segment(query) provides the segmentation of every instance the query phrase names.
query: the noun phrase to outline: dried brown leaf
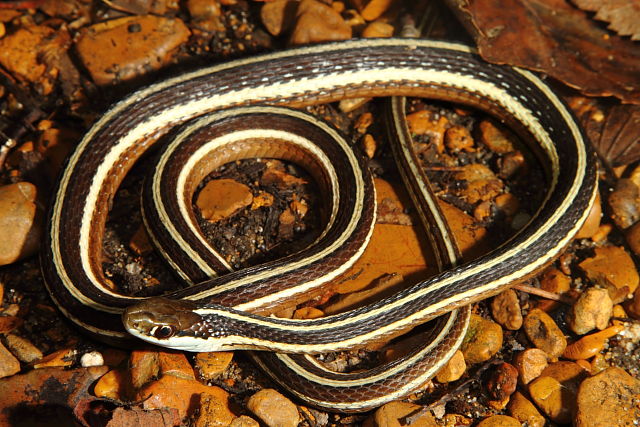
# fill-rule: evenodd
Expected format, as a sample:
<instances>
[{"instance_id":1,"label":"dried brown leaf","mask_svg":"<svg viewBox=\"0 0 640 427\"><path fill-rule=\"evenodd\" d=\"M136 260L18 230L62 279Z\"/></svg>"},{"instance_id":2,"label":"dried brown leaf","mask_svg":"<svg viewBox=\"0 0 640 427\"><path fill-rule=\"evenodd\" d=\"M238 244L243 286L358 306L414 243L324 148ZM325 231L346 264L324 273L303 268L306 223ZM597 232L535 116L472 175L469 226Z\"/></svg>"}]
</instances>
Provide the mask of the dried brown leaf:
<instances>
[{"instance_id":1,"label":"dried brown leaf","mask_svg":"<svg viewBox=\"0 0 640 427\"><path fill-rule=\"evenodd\" d=\"M609 24L608 28L622 36L631 36L631 40L640 40L640 1L634 0L572 0L576 5L585 11L596 12L594 18L598 20L608 22Z\"/></svg>"},{"instance_id":2,"label":"dried brown leaf","mask_svg":"<svg viewBox=\"0 0 640 427\"><path fill-rule=\"evenodd\" d=\"M614 96L626 103L640 104L640 50L635 42L610 33L589 17L587 13L562 0L448 0L474 37L482 56L490 62L511 64L543 72L589 95L600 96Z\"/></svg>"}]
</instances>

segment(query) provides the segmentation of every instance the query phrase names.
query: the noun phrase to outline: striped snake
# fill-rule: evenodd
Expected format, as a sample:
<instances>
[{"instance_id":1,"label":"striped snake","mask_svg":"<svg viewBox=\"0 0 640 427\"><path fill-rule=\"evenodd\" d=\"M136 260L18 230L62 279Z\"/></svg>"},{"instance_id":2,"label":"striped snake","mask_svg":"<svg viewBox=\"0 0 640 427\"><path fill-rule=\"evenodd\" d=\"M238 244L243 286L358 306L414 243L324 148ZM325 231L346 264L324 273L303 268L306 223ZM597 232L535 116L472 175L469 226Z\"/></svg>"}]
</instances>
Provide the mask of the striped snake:
<instances>
[{"instance_id":1,"label":"striped snake","mask_svg":"<svg viewBox=\"0 0 640 427\"><path fill-rule=\"evenodd\" d=\"M294 394L316 406L344 411L365 410L407 393L438 371L460 342L470 310L458 308L495 294L541 270L561 252L584 222L595 196L595 160L569 110L544 82L527 71L484 63L469 47L445 42L404 39L374 39L318 45L252 57L206 68L150 85L119 102L95 123L72 154L57 187L49 218L46 246L42 252L42 268L48 290L62 313L80 328L102 340L122 344L134 336L165 347L195 351L247 349L277 351L260 353L257 361ZM476 107L501 119L529 143L548 171L548 193L532 219L509 241L478 260L451 268L378 302L345 313L312 320L294 320L263 316L287 301L298 301L314 294L354 263L368 241L375 218L372 185L359 160L334 130L307 115L273 106L299 107L364 96L415 96L449 101ZM189 206L198 181L224 162L255 156L286 158L307 168L330 202L324 213L326 225L311 247L277 261L235 272L202 237ZM154 241L184 282L196 284L161 298L138 298L117 294L103 274L101 263L102 237L111 200L125 174L147 149L170 134L177 148L163 151L155 179L145 186L144 217ZM364 374L333 374L309 357L300 355L354 348L393 337L444 313L431 335L432 342L403 359ZM442 265L455 265L459 257L419 173L415 158L401 154L397 157L425 223L431 228ZM397 104L390 120L399 132L399 149L408 142Z\"/></svg>"}]
</instances>

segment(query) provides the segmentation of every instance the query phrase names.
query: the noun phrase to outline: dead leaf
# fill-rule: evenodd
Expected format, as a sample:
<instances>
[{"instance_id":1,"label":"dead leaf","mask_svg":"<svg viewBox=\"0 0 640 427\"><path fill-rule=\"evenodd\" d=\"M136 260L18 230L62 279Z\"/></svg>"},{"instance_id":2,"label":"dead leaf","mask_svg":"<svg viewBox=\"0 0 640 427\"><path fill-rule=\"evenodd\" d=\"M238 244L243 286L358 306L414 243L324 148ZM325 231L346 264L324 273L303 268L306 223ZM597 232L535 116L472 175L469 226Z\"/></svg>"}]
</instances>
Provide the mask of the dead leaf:
<instances>
[{"instance_id":1,"label":"dead leaf","mask_svg":"<svg viewBox=\"0 0 640 427\"><path fill-rule=\"evenodd\" d=\"M608 28L622 36L631 36L631 40L640 40L640 2L632 0L572 0L576 5L582 9L587 11L596 12L594 19L609 22Z\"/></svg>"},{"instance_id":2,"label":"dead leaf","mask_svg":"<svg viewBox=\"0 0 640 427\"><path fill-rule=\"evenodd\" d=\"M482 57L490 62L510 64L543 72L588 95L601 96L614 96L626 103L640 104L640 50L635 42L610 33L589 17L587 13L562 0L448 0L453 8L475 39Z\"/></svg>"}]
</instances>

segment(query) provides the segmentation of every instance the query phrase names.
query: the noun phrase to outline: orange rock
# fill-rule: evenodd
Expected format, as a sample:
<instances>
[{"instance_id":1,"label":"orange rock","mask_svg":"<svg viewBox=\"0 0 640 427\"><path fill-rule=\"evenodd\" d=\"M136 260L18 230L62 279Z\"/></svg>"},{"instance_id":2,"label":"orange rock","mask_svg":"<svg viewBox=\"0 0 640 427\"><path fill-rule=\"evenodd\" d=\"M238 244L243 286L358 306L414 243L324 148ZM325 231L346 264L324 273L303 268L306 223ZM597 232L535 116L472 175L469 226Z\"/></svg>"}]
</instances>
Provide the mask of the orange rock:
<instances>
[{"instance_id":1,"label":"orange rock","mask_svg":"<svg viewBox=\"0 0 640 427\"><path fill-rule=\"evenodd\" d=\"M32 184L25 181L0 187L0 235L4 236L0 241L0 265L6 265L33 254L37 250L42 230L42 224L37 215L40 210L36 203L37 188Z\"/></svg>"},{"instance_id":2,"label":"orange rock","mask_svg":"<svg viewBox=\"0 0 640 427\"><path fill-rule=\"evenodd\" d=\"M589 279L603 287L607 288L614 303L620 303L624 298L624 294L634 292L638 286L640 279L634 263L630 256L623 248L614 246L596 247L594 257L582 261L579 265ZM621 298L617 291L622 290L625 286L628 292L624 292Z\"/></svg>"},{"instance_id":3,"label":"orange rock","mask_svg":"<svg viewBox=\"0 0 640 427\"><path fill-rule=\"evenodd\" d=\"M260 182L262 186L275 185L282 190L295 185L303 185L307 183L306 180L287 173L279 169L282 164L279 162L275 163L273 162L269 162L266 169L260 178Z\"/></svg>"},{"instance_id":4,"label":"orange rock","mask_svg":"<svg viewBox=\"0 0 640 427\"><path fill-rule=\"evenodd\" d=\"M477 424L477 427L521 427L521 423L519 421L512 417L504 415L494 415L484 419Z\"/></svg>"},{"instance_id":5,"label":"orange rock","mask_svg":"<svg viewBox=\"0 0 640 427\"><path fill-rule=\"evenodd\" d=\"M169 407L178 409L181 417L189 416L193 414L195 410L199 408L199 404L202 400L202 395L209 395L211 398L219 400L223 406L228 410L224 412L232 413L228 408L228 393L219 387L204 385L195 380L186 379L170 375L166 375L155 381L149 383L136 393L135 400L141 402L144 409L157 409Z\"/></svg>"},{"instance_id":6,"label":"orange rock","mask_svg":"<svg viewBox=\"0 0 640 427\"><path fill-rule=\"evenodd\" d=\"M531 397L538 407L553 421L560 424L567 424L571 421L572 408L575 408L575 396L563 387L561 383L552 377L542 376L529 383L529 392Z\"/></svg>"},{"instance_id":7,"label":"orange rock","mask_svg":"<svg viewBox=\"0 0 640 427\"><path fill-rule=\"evenodd\" d=\"M528 165L526 159L523 154L519 151L515 151L503 155L503 157L499 159L498 163L499 171L499 176L503 178L509 178L519 173L523 173L527 171Z\"/></svg>"},{"instance_id":8,"label":"orange rock","mask_svg":"<svg viewBox=\"0 0 640 427\"><path fill-rule=\"evenodd\" d=\"M524 330L529 339L536 347L541 349L547 353L551 358L559 357L566 347L567 343L564 335L557 325L549 315L540 309L532 309L524 319Z\"/></svg>"},{"instance_id":9,"label":"orange rock","mask_svg":"<svg viewBox=\"0 0 640 427\"><path fill-rule=\"evenodd\" d=\"M584 238L591 238L597 233L599 229L602 212L599 192L594 203L591 209L586 221L576 235L575 238L579 239Z\"/></svg>"},{"instance_id":10,"label":"orange rock","mask_svg":"<svg viewBox=\"0 0 640 427\"><path fill-rule=\"evenodd\" d=\"M295 0L275 0L277 1L265 2L261 9L260 15L263 24L269 33L274 36L279 35L287 31L293 25L299 1Z\"/></svg>"},{"instance_id":11,"label":"orange rock","mask_svg":"<svg viewBox=\"0 0 640 427\"><path fill-rule=\"evenodd\" d=\"M487 390L491 398L495 400L502 401L508 400L509 396L514 393L517 385L518 373L517 369L513 365L503 362L494 367L488 378L486 385Z\"/></svg>"},{"instance_id":12,"label":"orange rock","mask_svg":"<svg viewBox=\"0 0 640 427\"><path fill-rule=\"evenodd\" d=\"M195 427L228 427L236 417L229 409L227 400L218 398L205 393L201 395L199 412L195 423Z\"/></svg>"},{"instance_id":13,"label":"orange rock","mask_svg":"<svg viewBox=\"0 0 640 427\"><path fill-rule=\"evenodd\" d=\"M463 166L461 171L455 174L455 179L462 181L466 181L466 186L462 186L458 191L458 194L469 203L474 204L479 202L493 199L502 192L504 185L489 168L484 165L475 163Z\"/></svg>"},{"instance_id":14,"label":"orange rock","mask_svg":"<svg viewBox=\"0 0 640 427\"><path fill-rule=\"evenodd\" d=\"M32 83L36 83L40 82L42 78L46 78L47 67L39 58L46 50L46 46L51 43L51 39L56 37L56 31L49 26L31 25L20 27L14 32L0 39L0 64L15 76L21 80ZM68 38L67 32L60 28L60 31L65 33Z\"/></svg>"},{"instance_id":15,"label":"orange rock","mask_svg":"<svg viewBox=\"0 0 640 427\"><path fill-rule=\"evenodd\" d=\"M373 415L373 425L378 426L391 426L410 425L404 422L408 417L414 416L420 413L419 417L411 422L411 426L428 427L435 427L438 425L432 414L428 411L421 411L423 407L408 402L396 401L392 401L377 409Z\"/></svg>"},{"instance_id":16,"label":"orange rock","mask_svg":"<svg viewBox=\"0 0 640 427\"><path fill-rule=\"evenodd\" d=\"M606 340L614 336L624 330L624 326L620 325L615 325L596 333L588 335L573 343L568 345L563 353L563 357L574 360L583 359L587 359L600 352L603 348Z\"/></svg>"},{"instance_id":17,"label":"orange rock","mask_svg":"<svg viewBox=\"0 0 640 427\"><path fill-rule=\"evenodd\" d=\"M514 365L518 371L520 382L525 385L529 383L540 375L548 365L548 356L543 350L535 348L527 349L521 352L517 353L514 359Z\"/></svg>"},{"instance_id":18,"label":"orange rock","mask_svg":"<svg viewBox=\"0 0 640 427\"><path fill-rule=\"evenodd\" d=\"M257 209L261 207L269 207L273 205L274 200L274 196L269 193L264 191L260 191L257 196L254 197L251 206L251 210Z\"/></svg>"},{"instance_id":19,"label":"orange rock","mask_svg":"<svg viewBox=\"0 0 640 427\"><path fill-rule=\"evenodd\" d=\"M2 315L0 318L0 334L6 334L12 331L20 326L23 322L23 320L17 317L8 315ZM1 288L1 283L0 286Z\"/></svg>"},{"instance_id":20,"label":"orange rock","mask_svg":"<svg viewBox=\"0 0 640 427\"><path fill-rule=\"evenodd\" d=\"M358 291L353 291L339 296L323 307L324 313L328 315L334 314L357 308L376 301L397 292L401 289L406 286L402 276L398 274L389 274L374 280L366 289ZM345 288L341 286L338 290L340 294Z\"/></svg>"},{"instance_id":21,"label":"orange rock","mask_svg":"<svg viewBox=\"0 0 640 427\"><path fill-rule=\"evenodd\" d=\"M374 138L371 134L365 134L362 140L362 143L363 149L368 158L373 158L376 150L377 144Z\"/></svg>"},{"instance_id":22,"label":"orange rock","mask_svg":"<svg viewBox=\"0 0 640 427\"><path fill-rule=\"evenodd\" d=\"M411 132L416 135L428 135L430 138L430 143L434 145L438 153L444 152L444 135L448 127L450 126L449 121L445 116L439 116L438 119L435 119L432 112L427 110L421 110L407 115L407 123Z\"/></svg>"},{"instance_id":23,"label":"orange rock","mask_svg":"<svg viewBox=\"0 0 640 427\"><path fill-rule=\"evenodd\" d=\"M449 382L456 381L465 373L466 369L466 364L463 353L459 350L457 350L452 357L438 372L435 378L438 382L445 383Z\"/></svg>"},{"instance_id":24,"label":"orange rock","mask_svg":"<svg viewBox=\"0 0 640 427\"><path fill-rule=\"evenodd\" d=\"M461 350L464 355L464 359L470 364L479 363L489 360L492 356L498 352L502 346L503 338L502 328L497 323L474 314L472 314L468 330L461 347Z\"/></svg>"},{"instance_id":25,"label":"orange rock","mask_svg":"<svg viewBox=\"0 0 640 427\"><path fill-rule=\"evenodd\" d=\"M131 352L129 363L132 384L135 389L140 388L152 379L157 377L160 371L159 358L159 354L157 351L145 350L135 350Z\"/></svg>"},{"instance_id":26,"label":"orange rock","mask_svg":"<svg viewBox=\"0 0 640 427\"><path fill-rule=\"evenodd\" d=\"M352 0L355 6L363 17L365 19L368 21L372 21L378 18L388 10L393 4L397 0Z\"/></svg>"},{"instance_id":27,"label":"orange rock","mask_svg":"<svg viewBox=\"0 0 640 427\"><path fill-rule=\"evenodd\" d=\"M251 411L269 427L297 427L299 420L299 414L296 405L283 395L272 389L263 389L251 396L247 402L247 408Z\"/></svg>"},{"instance_id":28,"label":"orange rock","mask_svg":"<svg viewBox=\"0 0 640 427\"><path fill-rule=\"evenodd\" d=\"M133 389L131 383L131 378L127 369L122 368L120 369L114 369L108 372L99 379L95 384L93 393L97 397L123 401L128 401L133 398Z\"/></svg>"},{"instance_id":29,"label":"orange rock","mask_svg":"<svg viewBox=\"0 0 640 427\"><path fill-rule=\"evenodd\" d=\"M161 351L158 354L159 371L161 375L171 375L186 379L195 379L195 374L184 353L183 352Z\"/></svg>"},{"instance_id":30,"label":"orange rock","mask_svg":"<svg viewBox=\"0 0 640 427\"><path fill-rule=\"evenodd\" d=\"M469 130L466 127L455 125L446 130L444 139L445 145L450 151L455 152L463 151L471 152L475 151L474 146L474 141Z\"/></svg>"},{"instance_id":31,"label":"orange rock","mask_svg":"<svg viewBox=\"0 0 640 427\"><path fill-rule=\"evenodd\" d=\"M339 13L329 6L318 1L314 0L302 0L299 5L297 12L295 25L289 42L294 45L336 40L343 40L351 38L352 30Z\"/></svg>"},{"instance_id":32,"label":"orange rock","mask_svg":"<svg viewBox=\"0 0 640 427\"><path fill-rule=\"evenodd\" d=\"M196 204L200 210L202 217L212 222L216 222L231 216L240 210L252 204L253 196L249 187L234 180L230 179L217 179L208 182L205 186L199 193L197 197Z\"/></svg>"},{"instance_id":33,"label":"orange rock","mask_svg":"<svg viewBox=\"0 0 640 427\"><path fill-rule=\"evenodd\" d=\"M11 354L1 342L0 345L0 378L8 377L15 374L20 371L20 363L16 357Z\"/></svg>"},{"instance_id":34,"label":"orange rock","mask_svg":"<svg viewBox=\"0 0 640 427\"><path fill-rule=\"evenodd\" d=\"M462 254L465 261L470 261L488 252L489 248L487 232L485 228L476 224L473 218L454 206L438 199L439 206L447 220L450 228L455 238L456 243Z\"/></svg>"},{"instance_id":35,"label":"orange rock","mask_svg":"<svg viewBox=\"0 0 640 427\"><path fill-rule=\"evenodd\" d=\"M520 203L517 197L510 193L504 193L497 196L494 200L497 209L509 218L514 216L518 212L520 205Z\"/></svg>"},{"instance_id":36,"label":"orange rock","mask_svg":"<svg viewBox=\"0 0 640 427\"><path fill-rule=\"evenodd\" d=\"M293 319L313 319L322 317L325 315L323 311L314 307L305 307L295 310L293 315Z\"/></svg>"},{"instance_id":37,"label":"orange rock","mask_svg":"<svg viewBox=\"0 0 640 427\"><path fill-rule=\"evenodd\" d=\"M367 25L360 36L367 38L388 38L393 36L394 30L394 26L384 22L378 21L374 21Z\"/></svg>"},{"instance_id":38,"label":"orange rock","mask_svg":"<svg viewBox=\"0 0 640 427\"><path fill-rule=\"evenodd\" d=\"M511 330L518 330L522 326L523 320L520 304L516 292L512 289L507 289L493 298L491 302L492 317L502 326Z\"/></svg>"},{"instance_id":39,"label":"orange rock","mask_svg":"<svg viewBox=\"0 0 640 427\"><path fill-rule=\"evenodd\" d=\"M640 319L640 286L634 293L634 298L625 305L626 310L630 316L636 319Z\"/></svg>"},{"instance_id":40,"label":"orange rock","mask_svg":"<svg viewBox=\"0 0 640 427\"><path fill-rule=\"evenodd\" d=\"M192 25L204 31L221 31L225 29L224 24L221 22L220 17L222 13L220 5L217 1L199 0L189 0L186 2Z\"/></svg>"},{"instance_id":41,"label":"orange rock","mask_svg":"<svg viewBox=\"0 0 640 427\"><path fill-rule=\"evenodd\" d=\"M499 154L505 154L514 151L514 147L512 142L503 131L492 122L488 120L484 120L479 124L480 138L482 142L491 150Z\"/></svg>"},{"instance_id":42,"label":"orange rock","mask_svg":"<svg viewBox=\"0 0 640 427\"><path fill-rule=\"evenodd\" d=\"M608 325L612 312L613 304L606 289L590 288L583 292L572 306L567 315L567 322L569 326L576 334L581 335L586 333L595 328L602 330Z\"/></svg>"},{"instance_id":43,"label":"orange rock","mask_svg":"<svg viewBox=\"0 0 640 427\"><path fill-rule=\"evenodd\" d=\"M196 369L200 378L204 380L212 380L218 378L227 368L231 362L233 357L233 352L203 352L196 354L195 359Z\"/></svg>"},{"instance_id":44,"label":"orange rock","mask_svg":"<svg viewBox=\"0 0 640 427\"><path fill-rule=\"evenodd\" d=\"M408 194L404 188L400 183L394 183L392 184L387 181L380 178L375 178L374 183L376 191L377 211L377 224L414 225L412 217L405 212L412 207L412 203Z\"/></svg>"},{"instance_id":45,"label":"orange rock","mask_svg":"<svg viewBox=\"0 0 640 427\"><path fill-rule=\"evenodd\" d=\"M546 422L544 418L533 404L520 392L516 391L511 397L508 407L509 414L520 422L530 427L544 427Z\"/></svg>"},{"instance_id":46,"label":"orange rock","mask_svg":"<svg viewBox=\"0 0 640 427\"><path fill-rule=\"evenodd\" d=\"M186 25L180 20L175 18L167 18L149 15L118 18L102 22L83 28L76 43L76 49L80 60L92 77L95 83L101 85L117 81L129 80L140 75L144 70L153 69L158 69L172 60L174 52L188 39L190 32Z\"/></svg>"}]
</instances>

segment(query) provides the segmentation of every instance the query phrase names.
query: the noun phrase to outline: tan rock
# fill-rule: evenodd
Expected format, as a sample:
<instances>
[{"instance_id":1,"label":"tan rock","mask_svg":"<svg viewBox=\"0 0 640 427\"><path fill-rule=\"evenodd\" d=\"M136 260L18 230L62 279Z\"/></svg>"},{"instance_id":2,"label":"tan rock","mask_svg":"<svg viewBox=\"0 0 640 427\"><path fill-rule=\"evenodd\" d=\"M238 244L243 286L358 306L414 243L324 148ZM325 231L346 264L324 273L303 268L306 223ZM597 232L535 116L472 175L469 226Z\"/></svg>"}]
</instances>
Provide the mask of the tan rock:
<instances>
[{"instance_id":1,"label":"tan rock","mask_svg":"<svg viewBox=\"0 0 640 427\"><path fill-rule=\"evenodd\" d=\"M159 354L157 351L143 350L136 350L131 352L129 363L130 372L132 385L135 389L139 389L153 379L159 376L160 369L159 360Z\"/></svg>"},{"instance_id":2,"label":"tan rock","mask_svg":"<svg viewBox=\"0 0 640 427\"><path fill-rule=\"evenodd\" d=\"M27 363L31 363L43 357L43 353L34 345L28 340L14 334L9 334L5 336L5 343L8 349L22 362Z\"/></svg>"},{"instance_id":3,"label":"tan rock","mask_svg":"<svg viewBox=\"0 0 640 427\"><path fill-rule=\"evenodd\" d=\"M466 186L461 187L458 194L468 202L472 204L482 201L491 200L502 192L504 185L488 167L482 164L476 163L463 166L462 171L455 173L455 179L467 182Z\"/></svg>"},{"instance_id":4,"label":"tan rock","mask_svg":"<svg viewBox=\"0 0 640 427\"><path fill-rule=\"evenodd\" d=\"M351 38L352 30L339 13L329 6L318 1L314 0L302 0L298 6L295 25L289 42L294 45L336 40L343 40Z\"/></svg>"},{"instance_id":5,"label":"tan rock","mask_svg":"<svg viewBox=\"0 0 640 427\"><path fill-rule=\"evenodd\" d=\"M612 218L618 227L624 230L637 222L640 218L640 208L637 201L640 199L640 189L632 180L623 178L617 181L615 190L609 194L608 201L609 206L612 211Z\"/></svg>"},{"instance_id":6,"label":"tan rock","mask_svg":"<svg viewBox=\"0 0 640 427\"><path fill-rule=\"evenodd\" d=\"M532 309L524 319L524 329L527 336L532 343L538 348L544 350L551 358L559 357L567 346L567 341L562 332L557 325L549 315L540 309Z\"/></svg>"},{"instance_id":7,"label":"tan rock","mask_svg":"<svg viewBox=\"0 0 640 427\"><path fill-rule=\"evenodd\" d=\"M623 248L614 246L596 247L594 257L582 261L579 266L590 280L607 289L614 303L619 303L625 299L626 295L634 292L638 286L640 279L634 263L630 256Z\"/></svg>"},{"instance_id":8,"label":"tan rock","mask_svg":"<svg viewBox=\"0 0 640 427\"><path fill-rule=\"evenodd\" d=\"M240 210L252 204L253 196L249 187L234 180L230 179L217 179L208 182L205 186L199 193L196 200L196 204L200 210L202 217L211 222L216 222L231 216Z\"/></svg>"},{"instance_id":9,"label":"tan rock","mask_svg":"<svg viewBox=\"0 0 640 427\"><path fill-rule=\"evenodd\" d=\"M567 316L567 322L569 326L576 334L581 335L586 333L596 328L600 330L606 328L612 313L613 303L606 289L589 288L583 292L572 306Z\"/></svg>"},{"instance_id":10,"label":"tan rock","mask_svg":"<svg viewBox=\"0 0 640 427\"><path fill-rule=\"evenodd\" d=\"M423 411L423 407L411 403L399 401L392 401L377 409L373 415L373 425L379 427L399 427L405 425L410 425L406 422L406 418L414 416L420 412L420 416L412 420L410 426L423 427L437 427L436 421L429 411Z\"/></svg>"},{"instance_id":11,"label":"tan rock","mask_svg":"<svg viewBox=\"0 0 640 427\"><path fill-rule=\"evenodd\" d=\"M479 124L480 138L481 142L487 146L490 150L500 154L505 154L514 151L514 147L512 141L507 136L505 132L499 128L492 122L488 120L484 120Z\"/></svg>"},{"instance_id":12,"label":"tan rock","mask_svg":"<svg viewBox=\"0 0 640 427\"><path fill-rule=\"evenodd\" d=\"M293 25L299 1L295 0L275 0L277 1L265 2L261 9L260 14L262 22L269 33L274 36L277 36L287 31Z\"/></svg>"},{"instance_id":13,"label":"tan rock","mask_svg":"<svg viewBox=\"0 0 640 427\"><path fill-rule=\"evenodd\" d=\"M520 382L525 385L529 383L540 375L548 365L548 358L547 353L540 349L534 348L530 349L527 349L516 354L514 358L514 365L518 371Z\"/></svg>"},{"instance_id":14,"label":"tan rock","mask_svg":"<svg viewBox=\"0 0 640 427\"><path fill-rule=\"evenodd\" d=\"M502 346L503 338L502 328L496 323L490 320L485 319L477 315L473 314L470 321L469 327L461 348L465 360L471 364L483 362L489 359L500 350Z\"/></svg>"},{"instance_id":15,"label":"tan rock","mask_svg":"<svg viewBox=\"0 0 640 427\"><path fill-rule=\"evenodd\" d=\"M523 318L517 294L513 289L507 289L493 298L491 302L492 316L499 324L507 329L514 330L518 330L522 326Z\"/></svg>"},{"instance_id":16,"label":"tan rock","mask_svg":"<svg viewBox=\"0 0 640 427\"><path fill-rule=\"evenodd\" d=\"M446 130L444 138L445 145L450 151L455 152L464 151L471 152L475 151L474 146L474 141L469 130L466 127L455 125Z\"/></svg>"},{"instance_id":17,"label":"tan rock","mask_svg":"<svg viewBox=\"0 0 640 427\"><path fill-rule=\"evenodd\" d=\"M233 352L204 352L200 353L197 353L195 357L195 364L199 377L204 380L213 380L220 376L227 368L231 362L233 357Z\"/></svg>"},{"instance_id":18,"label":"tan rock","mask_svg":"<svg viewBox=\"0 0 640 427\"><path fill-rule=\"evenodd\" d=\"M640 419L640 407L638 403L640 396L640 381L630 375L622 369L615 367L611 367L598 374L586 379L580 384L577 397L577 408L574 425L578 427L634 426Z\"/></svg>"},{"instance_id":19,"label":"tan rock","mask_svg":"<svg viewBox=\"0 0 640 427\"><path fill-rule=\"evenodd\" d=\"M575 406L575 396L563 387L561 383L554 378L545 376L542 376L532 381L529 385L529 392L531 397L538 407L553 421L560 424L570 423L572 410Z\"/></svg>"},{"instance_id":20,"label":"tan rock","mask_svg":"<svg viewBox=\"0 0 640 427\"><path fill-rule=\"evenodd\" d=\"M42 79L46 77L47 66L38 58L45 53L47 48L51 46L50 40L55 37L56 30L46 25L29 25L27 26L21 26L14 32L0 39L0 64L14 76L23 81L34 83L43 83ZM59 30L65 34L66 38L70 36L62 29Z\"/></svg>"},{"instance_id":21,"label":"tan rock","mask_svg":"<svg viewBox=\"0 0 640 427\"><path fill-rule=\"evenodd\" d=\"M37 190L35 186L27 182L21 182L0 187L0 235L5 236L0 241L0 265L6 265L33 254L38 248L42 227L40 219L41 212L36 205L36 196Z\"/></svg>"},{"instance_id":22,"label":"tan rock","mask_svg":"<svg viewBox=\"0 0 640 427\"><path fill-rule=\"evenodd\" d=\"M128 80L138 76L146 70L152 69L156 70L170 62L178 48L187 41L190 31L182 21L176 18L168 18L151 15L118 18L102 22L83 28L76 42L76 49L79 59L90 74L96 84L102 85L117 81Z\"/></svg>"},{"instance_id":23,"label":"tan rock","mask_svg":"<svg viewBox=\"0 0 640 427\"><path fill-rule=\"evenodd\" d=\"M16 357L0 343L0 378L8 377L15 374L20 371L20 363Z\"/></svg>"},{"instance_id":24,"label":"tan rock","mask_svg":"<svg viewBox=\"0 0 640 427\"><path fill-rule=\"evenodd\" d=\"M236 418L232 420L231 424L228 426L233 427L259 427L260 425L257 421L250 417L245 415Z\"/></svg>"},{"instance_id":25,"label":"tan rock","mask_svg":"<svg viewBox=\"0 0 640 427\"><path fill-rule=\"evenodd\" d=\"M428 135L430 138L430 142L436 149L438 153L444 152L444 135L450 124L448 119L444 116L439 116L436 118L432 112L428 110L419 110L406 116L407 123L411 132L416 135Z\"/></svg>"},{"instance_id":26,"label":"tan rock","mask_svg":"<svg viewBox=\"0 0 640 427\"><path fill-rule=\"evenodd\" d=\"M236 417L229 409L227 400L218 398L208 394L202 394L200 401L200 406L198 416L194 424L197 427L228 427Z\"/></svg>"},{"instance_id":27,"label":"tan rock","mask_svg":"<svg viewBox=\"0 0 640 427\"><path fill-rule=\"evenodd\" d=\"M510 415L520 422L530 427L544 427L546 422L544 417L540 413L536 407L520 392L516 391L511 397L507 408Z\"/></svg>"},{"instance_id":28,"label":"tan rock","mask_svg":"<svg viewBox=\"0 0 640 427\"><path fill-rule=\"evenodd\" d=\"M295 404L283 395L272 389L263 389L251 396L247 403L247 408L252 412L269 427L296 427L300 419L298 410Z\"/></svg>"},{"instance_id":29,"label":"tan rock","mask_svg":"<svg viewBox=\"0 0 640 427\"><path fill-rule=\"evenodd\" d=\"M493 415L481 421L477 424L477 427L521 427L521 423L519 421L512 417L504 415Z\"/></svg>"},{"instance_id":30,"label":"tan rock","mask_svg":"<svg viewBox=\"0 0 640 427\"><path fill-rule=\"evenodd\" d=\"M377 143L375 139L372 135L367 133L363 137L361 141L364 152L369 159L373 158L375 154L377 147Z\"/></svg>"},{"instance_id":31,"label":"tan rock","mask_svg":"<svg viewBox=\"0 0 640 427\"><path fill-rule=\"evenodd\" d=\"M438 382L445 383L455 381L459 379L465 373L466 369L466 364L463 353L459 350L457 350L452 357L438 372L435 378Z\"/></svg>"},{"instance_id":32,"label":"tan rock","mask_svg":"<svg viewBox=\"0 0 640 427\"><path fill-rule=\"evenodd\" d=\"M191 24L200 29L206 31L221 31L225 29L224 25L220 18L222 14L220 3L216 1L202 0L188 0L186 3L191 19Z\"/></svg>"},{"instance_id":33,"label":"tan rock","mask_svg":"<svg viewBox=\"0 0 640 427\"><path fill-rule=\"evenodd\" d=\"M498 210L504 214L507 218L511 218L519 211L520 203L517 197L510 193L504 193L497 196L494 200L495 205Z\"/></svg>"},{"instance_id":34,"label":"tan rock","mask_svg":"<svg viewBox=\"0 0 640 427\"><path fill-rule=\"evenodd\" d=\"M394 30L394 26L384 22L378 21L374 21L367 25L360 36L367 38L388 38L393 36Z\"/></svg>"},{"instance_id":35,"label":"tan rock","mask_svg":"<svg viewBox=\"0 0 640 427\"><path fill-rule=\"evenodd\" d=\"M514 393L517 385L518 373L517 369L509 363L503 362L496 366L491 372L486 384L487 390L491 398L498 401L504 401L509 398L510 395Z\"/></svg>"},{"instance_id":36,"label":"tan rock","mask_svg":"<svg viewBox=\"0 0 640 427\"><path fill-rule=\"evenodd\" d=\"M585 222L581 228L576 235L575 238L579 239L586 238L592 238L599 230L602 213L601 202L599 193L598 193L589 214Z\"/></svg>"}]
</instances>

